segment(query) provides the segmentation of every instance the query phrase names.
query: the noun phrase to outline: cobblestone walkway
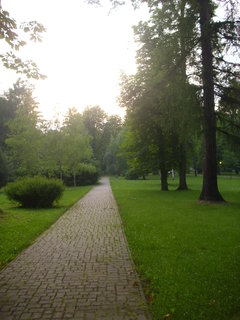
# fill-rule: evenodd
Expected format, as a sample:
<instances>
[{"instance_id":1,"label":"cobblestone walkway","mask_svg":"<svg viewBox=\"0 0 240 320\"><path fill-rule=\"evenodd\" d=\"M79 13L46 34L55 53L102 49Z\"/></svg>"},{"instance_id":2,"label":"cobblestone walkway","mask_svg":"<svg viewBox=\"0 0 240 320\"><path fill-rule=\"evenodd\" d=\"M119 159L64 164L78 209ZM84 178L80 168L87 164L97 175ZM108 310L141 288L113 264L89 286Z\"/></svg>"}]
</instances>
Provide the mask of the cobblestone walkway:
<instances>
[{"instance_id":1,"label":"cobblestone walkway","mask_svg":"<svg viewBox=\"0 0 240 320\"><path fill-rule=\"evenodd\" d=\"M117 208L111 189L108 178L103 178L100 185L95 187L72 208L68 211L30 247L21 254L0 273L0 319L84 319L88 320L95 319L134 319L143 320L150 319L144 300L140 283L134 269L122 228Z\"/></svg>"}]
</instances>

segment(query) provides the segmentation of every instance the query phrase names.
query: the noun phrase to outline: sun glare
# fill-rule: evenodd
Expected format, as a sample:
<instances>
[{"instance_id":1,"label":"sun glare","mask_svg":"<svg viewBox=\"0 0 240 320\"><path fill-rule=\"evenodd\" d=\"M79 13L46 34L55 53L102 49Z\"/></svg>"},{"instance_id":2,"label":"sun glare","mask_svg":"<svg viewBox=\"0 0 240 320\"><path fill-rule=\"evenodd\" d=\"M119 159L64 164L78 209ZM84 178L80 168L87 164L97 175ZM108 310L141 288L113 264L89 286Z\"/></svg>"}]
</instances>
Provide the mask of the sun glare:
<instances>
[{"instance_id":1,"label":"sun glare","mask_svg":"<svg viewBox=\"0 0 240 320\"><path fill-rule=\"evenodd\" d=\"M119 79L121 71L131 73L135 72L135 48L133 37L132 25L136 24L141 18L146 17L146 10L134 11L130 5L121 7L110 13L110 5L99 7L91 6L82 1L74 0L68 2L61 0L41 1L21 0L9 0L1 5L19 22L23 21L36 20L44 24L48 31L43 36L43 43L28 44L22 51L23 57L27 59L31 58L36 62L42 73L46 75L47 79L43 81L32 81L35 86L35 95L40 104L40 110L46 118L50 118L56 113L64 114L69 107L75 106L80 112L88 105L98 105L110 114L124 114L124 110L117 105L117 97L119 93ZM17 76L6 70L5 75L5 88L1 82L2 90L7 90L6 83L10 86Z\"/></svg>"}]
</instances>

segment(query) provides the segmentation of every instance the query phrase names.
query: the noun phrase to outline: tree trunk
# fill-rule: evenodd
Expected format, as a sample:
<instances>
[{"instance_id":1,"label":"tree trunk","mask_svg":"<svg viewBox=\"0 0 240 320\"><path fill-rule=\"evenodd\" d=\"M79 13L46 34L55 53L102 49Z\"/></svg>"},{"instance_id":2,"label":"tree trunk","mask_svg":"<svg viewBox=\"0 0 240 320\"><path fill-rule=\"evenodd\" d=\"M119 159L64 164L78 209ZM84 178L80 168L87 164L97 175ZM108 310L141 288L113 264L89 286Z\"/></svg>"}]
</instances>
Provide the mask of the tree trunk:
<instances>
[{"instance_id":1,"label":"tree trunk","mask_svg":"<svg viewBox=\"0 0 240 320\"><path fill-rule=\"evenodd\" d=\"M193 160L194 174L196 177L198 173L197 168L197 160L195 159L197 159L195 155L194 154Z\"/></svg>"},{"instance_id":2,"label":"tree trunk","mask_svg":"<svg viewBox=\"0 0 240 320\"><path fill-rule=\"evenodd\" d=\"M76 174L74 172L73 176L74 180L74 187L76 187Z\"/></svg>"},{"instance_id":3,"label":"tree trunk","mask_svg":"<svg viewBox=\"0 0 240 320\"><path fill-rule=\"evenodd\" d=\"M161 180L161 190L164 191L168 191L168 184L167 180L168 176L168 170L167 170L164 162L161 162L160 164Z\"/></svg>"},{"instance_id":4,"label":"tree trunk","mask_svg":"<svg viewBox=\"0 0 240 320\"><path fill-rule=\"evenodd\" d=\"M183 142L180 146L180 152L179 169L179 186L177 190L188 190L186 179L186 152L184 143Z\"/></svg>"},{"instance_id":5,"label":"tree trunk","mask_svg":"<svg viewBox=\"0 0 240 320\"><path fill-rule=\"evenodd\" d=\"M161 190L164 191L168 191L168 184L167 180L168 176L168 171L166 167L165 156L165 152L164 139L161 128L159 131L159 166L161 174Z\"/></svg>"},{"instance_id":6,"label":"tree trunk","mask_svg":"<svg viewBox=\"0 0 240 320\"><path fill-rule=\"evenodd\" d=\"M181 57L182 61L181 68L181 78L185 85L185 88L187 83L186 68L187 63L186 60L186 32L186 28L185 23L183 23L185 19L185 16L186 0L182 0L184 1L181 1L180 14L180 41ZM188 190L187 184L186 181L186 152L185 139L185 135L183 134L180 139L180 147L179 168L179 186L177 190ZM184 100L185 102L185 98L184 96Z\"/></svg>"},{"instance_id":7,"label":"tree trunk","mask_svg":"<svg viewBox=\"0 0 240 320\"><path fill-rule=\"evenodd\" d=\"M203 182L202 191L200 196L200 200L211 201L224 201L218 189L217 180L216 144L216 122L214 106L214 93L213 70L212 50L211 39L210 12L210 0L199 0L201 36L202 56L202 63L204 108L204 138L205 142L204 163Z\"/></svg>"}]
</instances>

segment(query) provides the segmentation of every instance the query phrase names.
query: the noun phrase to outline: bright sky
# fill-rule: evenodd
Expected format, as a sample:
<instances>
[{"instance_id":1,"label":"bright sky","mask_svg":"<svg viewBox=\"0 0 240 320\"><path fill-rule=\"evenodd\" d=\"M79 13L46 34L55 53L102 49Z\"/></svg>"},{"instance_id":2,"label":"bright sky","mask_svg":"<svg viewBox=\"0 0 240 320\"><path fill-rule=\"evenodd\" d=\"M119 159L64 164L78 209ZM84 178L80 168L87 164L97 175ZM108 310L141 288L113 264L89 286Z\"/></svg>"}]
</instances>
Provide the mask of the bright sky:
<instances>
[{"instance_id":1,"label":"bright sky","mask_svg":"<svg viewBox=\"0 0 240 320\"><path fill-rule=\"evenodd\" d=\"M147 16L147 8L134 11L130 4L114 10L109 14L110 6L109 2L105 0L106 5L99 7L90 6L83 0L2 0L2 9L10 12L11 16L18 22L37 20L47 28L47 32L43 34L43 43L29 43L21 51L21 56L35 61L43 74L47 75L47 80L31 81L36 87L34 94L40 105L40 110L47 119L58 113L64 114L69 107L76 107L80 112L88 105L99 105L109 114L118 114L123 115L124 111L118 105L116 99L119 93L119 79L121 71L135 73L135 47L132 26ZM19 76L12 71L0 67L1 76L0 83L0 93L9 89Z\"/></svg>"}]
</instances>

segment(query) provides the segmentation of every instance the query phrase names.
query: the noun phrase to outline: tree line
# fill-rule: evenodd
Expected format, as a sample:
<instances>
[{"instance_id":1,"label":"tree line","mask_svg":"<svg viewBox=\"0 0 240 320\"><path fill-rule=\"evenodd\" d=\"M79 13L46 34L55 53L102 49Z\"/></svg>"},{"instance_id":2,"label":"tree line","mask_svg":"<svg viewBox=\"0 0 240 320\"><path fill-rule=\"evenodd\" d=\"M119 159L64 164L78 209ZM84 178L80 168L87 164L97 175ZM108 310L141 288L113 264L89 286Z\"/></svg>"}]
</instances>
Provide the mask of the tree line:
<instances>
[{"instance_id":1,"label":"tree line","mask_svg":"<svg viewBox=\"0 0 240 320\"><path fill-rule=\"evenodd\" d=\"M179 0L171 1L149 1L150 20L141 22L134 28L136 40L139 45L136 58L138 69L135 75L122 75L121 105L126 107L127 113L126 119L128 128L129 148L134 150L135 157L129 153L129 159L147 172L151 166L157 166L161 173L162 190L168 190L167 177L171 167L177 168L179 175L179 190L187 190L186 177L188 153L195 153L195 165L196 169L196 141L203 140L202 158L204 158L203 167L203 183L200 200L213 201L224 201L218 189L217 178L219 167L223 162L217 160L218 144L222 143L223 149L234 153L239 160L239 94L240 85L239 80L239 64L233 58L239 47L239 22L237 18L238 3L227 1L210 1L206 0L196 1ZM216 13L220 6L224 10L225 16L219 20ZM225 140L232 145L231 149Z\"/></svg>"},{"instance_id":2,"label":"tree line","mask_svg":"<svg viewBox=\"0 0 240 320\"><path fill-rule=\"evenodd\" d=\"M161 174L162 190L168 190L167 178L171 169L176 170L179 174L179 190L187 189L186 175L191 167L195 174L202 173L204 146L201 126L198 121L201 117L200 110L200 102L194 87L188 87L193 97L186 99L190 104L183 104L183 110L171 109L170 104L166 104L165 109L158 109L151 100L151 95L135 99L131 92L135 87L135 76L129 77L123 76L121 103L125 102L129 93L134 102L128 102L127 114L125 122L118 115L108 116L99 106L87 107L81 114L74 108L70 108L61 121L57 118L51 121L44 120L38 110L38 105L33 96L33 87L20 79L0 99L0 180L1 186L20 177L40 175L58 178L64 181L68 185L74 185L94 183L100 174L121 175L129 179L145 178L149 173ZM235 170L237 174L240 166L238 143L228 143L238 137L234 130L220 125L221 130L228 130L228 134L217 133L217 156L218 172ZM221 106L221 113L235 120L236 114L238 115L238 106L229 108L225 101ZM224 111L225 107L231 114ZM193 114L193 105L196 110ZM232 136L228 137L231 131Z\"/></svg>"},{"instance_id":3,"label":"tree line","mask_svg":"<svg viewBox=\"0 0 240 320\"><path fill-rule=\"evenodd\" d=\"M99 174L105 172L107 163L104 159L109 145L111 141L119 132L123 122L119 116L107 116L105 112L98 106L88 107L80 114L75 108L70 108L64 117L63 121L56 119L53 121L47 121L42 118L38 110L38 105L33 97L32 92L33 88L25 82L19 80L0 99L0 177L1 185L20 177L27 176L43 175L49 177L56 177L61 179L68 185L76 185L96 182Z\"/></svg>"},{"instance_id":4,"label":"tree line","mask_svg":"<svg viewBox=\"0 0 240 320\"><path fill-rule=\"evenodd\" d=\"M11 177L38 172L47 175L54 175L71 179L75 185L81 171L88 169L97 172L116 174L124 174L130 178L145 177L149 172L160 173L162 190L168 190L168 172L173 168L179 172L179 190L187 190L186 174L190 166L196 171L203 171L203 184L200 200L215 201L224 201L218 189L217 180L217 173L232 168L238 173L239 169L239 144L240 140L239 97L240 88L239 79L239 64L234 57L239 48L239 22L237 15L239 5L238 1L182 0L164 0L153 1L147 1L151 18L134 27L135 37L139 47L136 58L137 72L133 75L122 75L119 102L126 110L126 118L123 125L119 116L107 117L99 107L88 108L81 115L75 109L70 109L62 125L55 123L56 127L40 120L36 104L29 88L24 87L25 95L19 101L16 93L18 84L1 99L1 132L1 174ZM1 11L0 20L3 39L16 51L24 44L16 32L16 24L7 12ZM39 33L44 32L44 27L35 22L25 24L25 32L40 40ZM1 55L4 65L21 73L21 67L25 64L19 60L11 62L9 54ZM25 68L26 73L29 77L42 78L36 66L35 73ZM135 7L141 6L142 1L132 1ZM219 9L225 14L221 17L216 16ZM121 2L112 1L115 6ZM29 140L27 148L25 141Z\"/></svg>"}]
</instances>

